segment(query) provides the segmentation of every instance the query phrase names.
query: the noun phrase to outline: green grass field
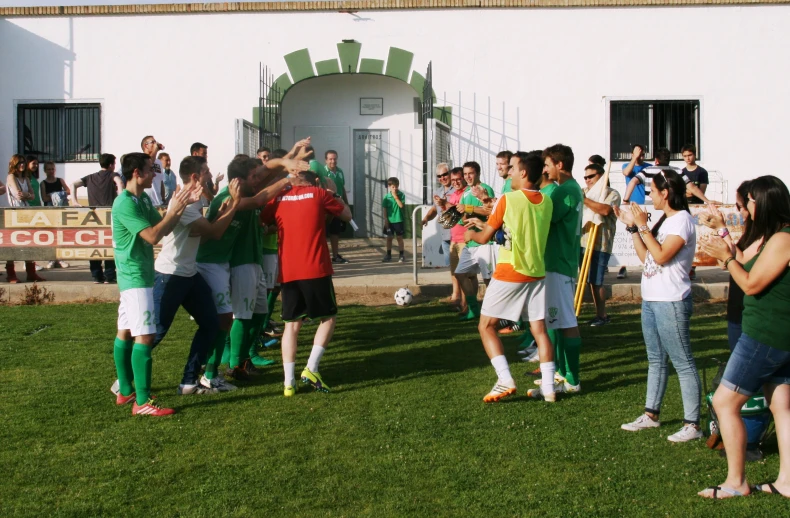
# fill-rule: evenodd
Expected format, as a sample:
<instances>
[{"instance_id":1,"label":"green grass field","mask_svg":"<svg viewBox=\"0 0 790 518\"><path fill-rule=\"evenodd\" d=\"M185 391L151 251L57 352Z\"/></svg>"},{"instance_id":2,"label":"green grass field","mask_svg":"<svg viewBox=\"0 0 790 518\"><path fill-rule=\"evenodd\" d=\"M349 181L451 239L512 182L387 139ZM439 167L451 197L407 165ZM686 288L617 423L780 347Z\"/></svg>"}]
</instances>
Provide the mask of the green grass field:
<instances>
[{"instance_id":1,"label":"green grass field","mask_svg":"<svg viewBox=\"0 0 790 518\"><path fill-rule=\"evenodd\" d=\"M460 323L439 303L423 303L406 308L342 306L336 336L322 362L321 373L334 392L322 395L302 387L295 398L282 397L282 370L278 364L236 392L205 396L175 396L194 324L181 312L167 339L154 352L153 389L164 405L176 407L178 414L165 418L131 417L129 406L116 407L109 387L115 377L111 350L117 312L116 305L75 305L2 308L0 343L0 461L5 468L0 480L0 516L614 516L700 516L789 516L790 505L777 496L761 495L715 502L696 497L697 490L724 481L727 463L701 441L674 445L665 439L681 427L682 409L676 375L672 374L662 414L664 427L639 433L621 432L620 424L636 418L643 409L647 368L637 305L616 306L611 326L583 329L582 392L552 405L520 397L488 406L481 400L496 380L473 325ZM691 333L697 360L727 356L723 305L697 305ZM771 438L765 448L766 460L747 466L751 483L774 480L779 468L776 441ZM516 338L505 339L521 395L533 381L522 374L535 366L515 361ZM307 361L314 327L307 327L297 363L297 375Z\"/></svg>"}]
</instances>

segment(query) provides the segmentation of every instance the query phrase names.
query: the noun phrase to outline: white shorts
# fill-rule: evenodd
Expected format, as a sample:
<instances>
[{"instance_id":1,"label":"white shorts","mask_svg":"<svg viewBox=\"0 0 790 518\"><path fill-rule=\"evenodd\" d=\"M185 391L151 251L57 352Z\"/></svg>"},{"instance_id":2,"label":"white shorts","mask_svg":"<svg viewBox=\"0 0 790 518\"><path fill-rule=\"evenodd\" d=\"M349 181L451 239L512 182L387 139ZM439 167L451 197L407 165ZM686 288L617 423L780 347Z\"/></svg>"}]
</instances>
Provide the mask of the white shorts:
<instances>
[{"instance_id":1,"label":"white shorts","mask_svg":"<svg viewBox=\"0 0 790 518\"><path fill-rule=\"evenodd\" d=\"M473 274L480 273L483 279L490 279L496 266L496 247L489 244L485 244L475 247L465 247L461 252L458 265L454 273L457 274Z\"/></svg>"},{"instance_id":2,"label":"white shorts","mask_svg":"<svg viewBox=\"0 0 790 518\"><path fill-rule=\"evenodd\" d=\"M197 268L199 273L210 287L216 308L218 314L228 314L233 312L230 291L230 268L228 263L217 264L215 263L198 263Z\"/></svg>"},{"instance_id":3,"label":"white shorts","mask_svg":"<svg viewBox=\"0 0 790 518\"><path fill-rule=\"evenodd\" d=\"M546 324L548 329L565 329L577 327L578 325L573 305L575 293L575 286L574 279L565 275L554 272L546 272L545 282L546 286L546 304L547 308L546 317Z\"/></svg>"},{"instance_id":4,"label":"white shorts","mask_svg":"<svg viewBox=\"0 0 790 518\"><path fill-rule=\"evenodd\" d=\"M263 254L263 273L267 289L272 290L275 286L279 286L278 280L278 272L279 260L277 254Z\"/></svg>"},{"instance_id":5,"label":"white shorts","mask_svg":"<svg viewBox=\"0 0 790 518\"><path fill-rule=\"evenodd\" d=\"M487 316L516 322L520 320L530 322L544 320L546 313L546 296L545 283L543 279L525 283L515 283L492 279L486 290L481 309L481 314Z\"/></svg>"},{"instance_id":6,"label":"white shorts","mask_svg":"<svg viewBox=\"0 0 790 518\"><path fill-rule=\"evenodd\" d=\"M257 264L245 264L231 268L231 299L234 319L251 319L253 314L266 314L268 309L266 284L261 266Z\"/></svg>"},{"instance_id":7,"label":"white shorts","mask_svg":"<svg viewBox=\"0 0 790 518\"><path fill-rule=\"evenodd\" d=\"M118 317L117 326L119 330L130 330L133 337L156 334L157 333L153 291L153 287L149 288L134 288L125 290L120 292L120 302L118 310Z\"/></svg>"}]
</instances>

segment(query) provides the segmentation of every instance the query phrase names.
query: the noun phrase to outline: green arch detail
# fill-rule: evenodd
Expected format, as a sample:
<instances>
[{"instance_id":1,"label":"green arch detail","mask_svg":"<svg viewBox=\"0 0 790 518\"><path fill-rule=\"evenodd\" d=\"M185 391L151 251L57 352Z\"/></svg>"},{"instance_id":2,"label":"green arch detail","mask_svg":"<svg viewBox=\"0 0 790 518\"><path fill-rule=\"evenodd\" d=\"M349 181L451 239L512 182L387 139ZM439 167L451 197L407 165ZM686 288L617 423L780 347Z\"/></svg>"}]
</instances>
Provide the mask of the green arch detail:
<instances>
[{"instance_id":1,"label":"green arch detail","mask_svg":"<svg viewBox=\"0 0 790 518\"><path fill-rule=\"evenodd\" d=\"M274 81L275 89L271 89L266 100L271 103L281 101L290 88L301 81L317 77L339 74L369 74L382 75L401 80L411 86L422 102L425 77L412 69L414 54L410 51L390 46L386 60L364 58L360 59L362 43L351 40L347 40L337 44L338 58L313 62L308 49L297 50L283 56L289 72L281 75ZM434 118L450 125L452 122L452 107L434 106ZM253 123L259 124L258 107L253 107ZM432 91L434 103L437 95Z\"/></svg>"}]
</instances>

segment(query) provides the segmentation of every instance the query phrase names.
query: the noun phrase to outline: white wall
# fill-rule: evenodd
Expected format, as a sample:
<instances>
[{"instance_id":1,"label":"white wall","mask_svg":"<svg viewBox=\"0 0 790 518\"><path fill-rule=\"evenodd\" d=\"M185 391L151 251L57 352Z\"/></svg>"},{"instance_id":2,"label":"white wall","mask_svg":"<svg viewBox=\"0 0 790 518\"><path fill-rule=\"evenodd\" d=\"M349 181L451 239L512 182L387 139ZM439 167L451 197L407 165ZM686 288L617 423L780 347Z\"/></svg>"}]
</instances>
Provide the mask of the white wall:
<instances>
[{"instance_id":1,"label":"white wall","mask_svg":"<svg viewBox=\"0 0 790 518\"><path fill-rule=\"evenodd\" d=\"M422 199L422 129L416 125L416 116L414 110L414 99L417 95L412 87L397 79L376 75L360 74L356 75L335 75L311 79L299 83L287 92L282 107L283 118L282 129L284 147L292 146L295 138L294 128L305 126L334 126L340 131L345 131L348 137L346 149L337 149L339 156L339 165L345 172L349 200L353 204L354 183L353 156L353 129L389 130L389 176L399 177L401 188L407 196L407 203L420 203ZM382 98L384 115L380 116L360 115L360 97ZM318 160L323 163L324 152L329 146L313 135Z\"/></svg>"},{"instance_id":2,"label":"white wall","mask_svg":"<svg viewBox=\"0 0 790 518\"><path fill-rule=\"evenodd\" d=\"M787 148L790 108L786 87L790 79L786 49L790 48L790 7L784 6L722 7L384 11L359 13L361 19L342 13L285 13L49 18L14 18L0 21L0 156L4 163L14 151L15 99L102 99L104 112L104 151L118 155L138 149L141 136L155 134L177 160L196 139L208 144L212 171L222 172L234 153L234 118L250 118L258 97L258 61L264 61L277 73L287 71L282 55L307 46L314 61L336 57L336 43L345 38L362 42L362 57L385 59L390 45L415 52L414 68L422 72L432 60L436 92L470 92L519 109L520 126L519 143L523 149L541 148L559 141L573 146L579 163L593 153L607 155L606 96L700 96L703 105L702 140L705 167L722 171L729 177L730 200L740 180L769 172L790 181L786 167L771 168L782 160L764 158ZM69 181L98 166L68 165L65 170Z\"/></svg>"}]
</instances>

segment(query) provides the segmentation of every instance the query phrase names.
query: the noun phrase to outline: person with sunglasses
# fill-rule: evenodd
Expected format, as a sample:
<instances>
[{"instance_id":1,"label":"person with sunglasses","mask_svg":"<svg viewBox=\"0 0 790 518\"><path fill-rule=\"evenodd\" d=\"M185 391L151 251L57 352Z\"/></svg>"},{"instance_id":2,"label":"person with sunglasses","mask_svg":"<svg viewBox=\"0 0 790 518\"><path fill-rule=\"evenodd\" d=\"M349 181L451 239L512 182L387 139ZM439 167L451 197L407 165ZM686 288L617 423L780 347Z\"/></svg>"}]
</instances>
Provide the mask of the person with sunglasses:
<instances>
[{"instance_id":1,"label":"person with sunglasses","mask_svg":"<svg viewBox=\"0 0 790 518\"><path fill-rule=\"evenodd\" d=\"M585 192L584 206L602 217L597 233L591 260L589 275L587 281L591 287L597 315L587 323L594 327L605 325L609 323L610 319L606 311L606 301L603 283L608 263L612 253L616 227L617 218L612 207L619 207L621 203L621 197L619 193L607 185L602 186L601 196L594 196L595 200L586 196L602 178L604 174L603 166L596 164L589 164L584 170ZM593 227L592 223L588 223L582 230L580 258L584 257L589 234Z\"/></svg>"},{"instance_id":2,"label":"person with sunglasses","mask_svg":"<svg viewBox=\"0 0 790 518\"><path fill-rule=\"evenodd\" d=\"M747 261L745 251L733 246L725 226L721 233L702 242L703 251L721 262L745 294L742 321L742 333L731 355L713 399L713 406L718 418L719 428L727 454L728 474L724 483L705 489L697 494L703 497L715 499L746 495L754 491L790 497L790 328L786 324L790 316L790 196L787 186L776 176L763 176L753 180L748 190L746 206L752 220L750 236L758 246L756 254ZM779 451L779 473L775 481L750 487L745 477L745 459L747 443L747 432L741 416L742 406L762 388L773 416Z\"/></svg>"},{"instance_id":3,"label":"person with sunglasses","mask_svg":"<svg viewBox=\"0 0 790 518\"><path fill-rule=\"evenodd\" d=\"M422 220L422 226L426 227L429 222L445 211L448 206L447 201L447 197L455 191L455 187L451 184L449 164L441 163L436 166L436 177L439 183L439 187L434 190L433 197L434 204L426 213ZM451 237L449 229L442 229L442 250L447 260L447 265L449 265L450 242Z\"/></svg>"}]
</instances>

